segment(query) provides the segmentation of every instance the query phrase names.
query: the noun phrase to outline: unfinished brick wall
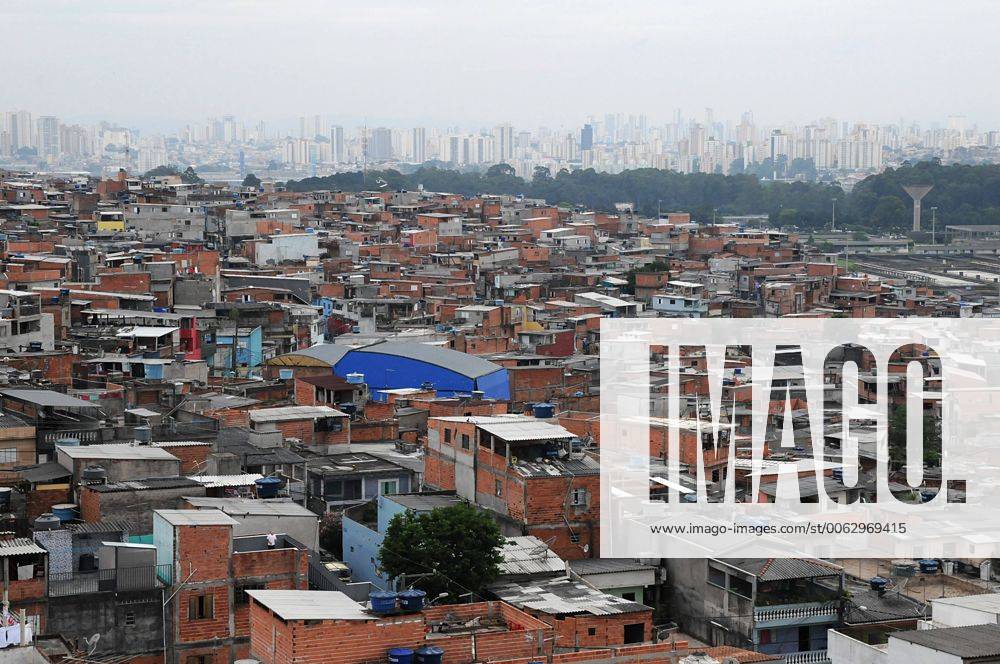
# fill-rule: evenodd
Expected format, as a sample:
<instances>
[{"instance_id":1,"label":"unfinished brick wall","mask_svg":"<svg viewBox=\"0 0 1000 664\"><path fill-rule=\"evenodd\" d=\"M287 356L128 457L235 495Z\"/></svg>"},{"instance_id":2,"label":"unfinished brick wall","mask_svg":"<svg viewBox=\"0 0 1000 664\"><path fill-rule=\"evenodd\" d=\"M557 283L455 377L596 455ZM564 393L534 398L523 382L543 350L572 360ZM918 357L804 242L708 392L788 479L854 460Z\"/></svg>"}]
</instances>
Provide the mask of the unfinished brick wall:
<instances>
[{"instance_id":1,"label":"unfinished brick wall","mask_svg":"<svg viewBox=\"0 0 1000 664\"><path fill-rule=\"evenodd\" d=\"M67 484L55 484L51 485L41 485L28 492L26 499L26 518L30 523L41 514L51 512L55 504L73 503L71 486Z\"/></svg>"},{"instance_id":2,"label":"unfinished brick wall","mask_svg":"<svg viewBox=\"0 0 1000 664\"><path fill-rule=\"evenodd\" d=\"M181 461L180 472L182 474L192 473L203 469L208 455L212 452L212 447L210 443L193 441L185 444L175 444L165 445L162 447L175 456Z\"/></svg>"}]
</instances>

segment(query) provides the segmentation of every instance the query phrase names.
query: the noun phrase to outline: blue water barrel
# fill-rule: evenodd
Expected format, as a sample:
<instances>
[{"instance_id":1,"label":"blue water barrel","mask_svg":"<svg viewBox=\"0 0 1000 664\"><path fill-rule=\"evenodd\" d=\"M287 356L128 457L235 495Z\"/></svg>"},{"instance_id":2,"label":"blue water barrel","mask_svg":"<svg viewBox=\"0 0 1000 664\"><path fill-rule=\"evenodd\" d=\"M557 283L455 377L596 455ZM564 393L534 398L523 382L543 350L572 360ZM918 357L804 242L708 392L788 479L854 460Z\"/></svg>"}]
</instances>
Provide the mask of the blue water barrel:
<instances>
[{"instance_id":1,"label":"blue water barrel","mask_svg":"<svg viewBox=\"0 0 1000 664\"><path fill-rule=\"evenodd\" d=\"M284 481L278 477L269 476L255 480L255 484L257 491L258 497L263 498L271 498L276 496Z\"/></svg>"},{"instance_id":2,"label":"blue water barrel","mask_svg":"<svg viewBox=\"0 0 1000 664\"><path fill-rule=\"evenodd\" d=\"M441 664L444 651L442 648L435 646L424 646L416 650L415 657L416 664Z\"/></svg>"},{"instance_id":3,"label":"blue water barrel","mask_svg":"<svg viewBox=\"0 0 1000 664\"><path fill-rule=\"evenodd\" d=\"M413 658L414 652L412 649L404 648L393 648L388 651L388 660L389 664L411 664Z\"/></svg>"},{"instance_id":4,"label":"blue water barrel","mask_svg":"<svg viewBox=\"0 0 1000 664\"><path fill-rule=\"evenodd\" d=\"M77 506L74 504L58 504L52 506L52 514L59 519L63 523L74 520L76 517Z\"/></svg>"},{"instance_id":5,"label":"blue water barrel","mask_svg":"<svg viewBox=\"0 0 1000 664\"><path fill-rule=\"evenodd\" d=\"M533 413L535 418L552 418L554 415L554 405L547 403L536 403L533 407Z\"/></svg>"},{"instance_id":6,"label":"blue water barrel","mask_svg":"<svg viewBox=\"0 0 1000 664\"><path fill-rule=\"evenodd\" d=\"M427 592L417 589L411 589L399 593L400 608L405 611L417 612L423 610L424 600Z\"/></svg>"},{"instance_id":7,"label":"blue water barrel","mask_svg":"<svg viewBox=\"0 0 1000 664\"><path fill-rule=\"evenodd\" d=\"M939 567L939 562L935 559L923 559L919 561L919 566L921 573L928 574L937 574Z\"/></svg>"},{"instance_id":8,"label":"blue water barrel","mask_svg":"<svg viewBox=\"0 0 1000 664\"><path fill-rule=\"evenodd\" d=\"M396 610L397 593L389 591L374 591L369 594L369 599L372 612L379 614L386 614L391 613Z\"/></svg>"},{"instance_id":9,"label":"blue water barrel","mask_svg":"<svg viewBox=\"0 0 1000 664\"><path fill-rule=\"evenodd\" d=\"M73 446L80 446L81 442L79 438L68 437L64 438L60 438L55 441L55 445L60 446L66 447Z\"/></svg>"},{"instance_id":10,"label":"blue water barrel","mask_svg":"<svg viewBox=\"0 0 1000 664\"><path fill-rule=\"evenodd\" d=\"M888 585L889 581L882 577L877 576L873 577L869 580L870 587L874 590L881 592L884 592Z\"/></svg>"}]
</instances>

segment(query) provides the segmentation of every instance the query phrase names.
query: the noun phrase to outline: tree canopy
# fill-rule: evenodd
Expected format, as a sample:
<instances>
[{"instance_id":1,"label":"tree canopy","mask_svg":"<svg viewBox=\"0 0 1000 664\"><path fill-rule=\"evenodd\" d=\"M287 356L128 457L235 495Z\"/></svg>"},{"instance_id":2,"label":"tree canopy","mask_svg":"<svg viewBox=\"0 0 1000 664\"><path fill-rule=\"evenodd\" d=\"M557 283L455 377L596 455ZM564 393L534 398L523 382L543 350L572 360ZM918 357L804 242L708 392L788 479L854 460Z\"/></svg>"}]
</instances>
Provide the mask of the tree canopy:
<instances>
[{"instance_id":1,"label":"tree canopy","mask_svg":"<svg viewBox=\"0 0 1000 664\"><path fill-rule=\"evenodd\" d=\"M429 191L444 191L470 196L482 194L520 194L554 203L565 202L611 213L616 203L633 203L642 214L653 215L658 211L690 211L696 220L707 220L714 214L768 214L773 222L808 229L829 226L835 199L838 227L872 232L905 231L911 227L912 205L902 185L921 183L934 184L934 189L922 200L926 226L933 206L939 223L1000 224L1000 165L943 165L934 161L904 165L864 179L847 194L837 184L803 181L775 181L760 179L771 176L776 166L768 163L755 166L751 172L738 172L728 175L696 173L689 174L650 168L637 169L616 173L602 173L589 169L552 173L545 167L536 168L529 179L519 178L508 164L496 164L483 173L467 172L424 166L406 175L396 170L341 173L286 182L289 191L327 190L357 191L378 189L380 179L390 188L413 190L422 185ZM816 170L808 160L795 159L789 164L778 164L784 175L810 175Z\"/></svg>"},{"instance_id":2,"label":"tree canopy","mask_svg":"<svg viewBox=\"0 0 1000 664\"><path fill-rule=\"evenodd\" d=\"M418 515L411 512L398 513L390 522L379 555L381 568L391 577L396 578L407 575L406 584L425 590L431 598L446 592L453 599L470 592L481 597L483 589L499 575L500 549L504 540L497 525L488 514L463 503Z\"/></svg>"},{"instance_id":3,"label":"tree canopy","mask_svg":"<svg viewBox=\"0 0 1000 664\"><path fill-rule=\"evenodd\" d=\"M247 174L242 182L242 186L247 187L251 187L255 188L261 186L261 180L253 173Z\"/></svg>"}]
</instances>

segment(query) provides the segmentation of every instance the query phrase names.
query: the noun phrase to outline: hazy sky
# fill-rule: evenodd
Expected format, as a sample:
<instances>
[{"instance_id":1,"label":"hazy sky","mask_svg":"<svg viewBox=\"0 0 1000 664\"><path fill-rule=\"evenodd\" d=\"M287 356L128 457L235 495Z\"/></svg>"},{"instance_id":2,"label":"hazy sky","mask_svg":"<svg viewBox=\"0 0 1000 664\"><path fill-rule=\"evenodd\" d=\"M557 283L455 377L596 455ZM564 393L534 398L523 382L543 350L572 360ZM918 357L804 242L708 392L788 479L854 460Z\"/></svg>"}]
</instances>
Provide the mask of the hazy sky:
<instances>
[{"instance_id":1,"label":"hazy sky","mask_svg":"<svg viewBox=\"0 0 1000 664\"><path fill-rule=\"evenodd\" d=\"M300 115L320 114L342 123L483 127L507 120L523 127L580 125L592 113L646 113L652 121L668 121L676 107L699 119L710 106L721 120L751 108L760 122L808 121L826 115L848 120L944 122L949 114L965 115L983 127L1000 127L1000 96L993 90L1000 73L1000 2L993 0L837 0L708 0L443 2L205 0L102 2L0 0L4 31L0 70L16 73L0 77L0 110L21 108L85 122L103 118L133 126L167 128L225 113L292 126Z\"/></svg>"}]
</instances>

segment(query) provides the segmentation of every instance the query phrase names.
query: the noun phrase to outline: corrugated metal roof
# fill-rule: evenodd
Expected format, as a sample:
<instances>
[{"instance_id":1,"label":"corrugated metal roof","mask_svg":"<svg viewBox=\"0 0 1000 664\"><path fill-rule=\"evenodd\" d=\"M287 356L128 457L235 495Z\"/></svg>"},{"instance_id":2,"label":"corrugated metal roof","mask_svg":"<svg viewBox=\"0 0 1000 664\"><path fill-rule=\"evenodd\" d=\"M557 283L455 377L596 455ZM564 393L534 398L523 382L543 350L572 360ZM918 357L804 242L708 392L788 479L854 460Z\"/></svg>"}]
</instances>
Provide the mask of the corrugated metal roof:
<instances>
[{"instance_id":1,"label":"corrugated metal roof","mask_svg":"<svg viewBox=\"0 0 1000 664\"><path fill-rule=\"evenodd\" d=\"M147 478L139 480L127 480L90 485L88 489L101 493L110 493L128 491L156 490L197 487L200 485L185 477L167 477L165 478Z\"/></svg>"},{"instance_id":2,"label":"corrugated metal roof","mask_svg":"<svg viewBox=\"0 0 1000 664\"><path fill-rule=\"evenodd\" d=\"M88 533L130 532L137 528L131 520L125 519L108 518L103 520L89 523L83 522L66 524L66 528L72 532L83 534Z\"/></svg>"},{"instance_id":3,"label":"corrugated metal roof","mask_svg":"<svg viewBox=\"0 0 1000 664\"><path fill-rule=\"evenodd\" d=\"M479 428L495 436L507 441L545 440L556 439L568 439L576 436L560 425L556 425L534 418L525 417L521 418L477 424Z\"/></svg>"},{"instance_id":4,"label":"corrugated metal roof","mask_svg":"<svg viewBox=\"0 0 1000 664\"><path fill-rule=\"evenodd\" d=\"M154 510L154 516L159 516L172 525L179 526L222 525L237 525L236 520L219 510L203 510L193 509L187 510L165 509Z\"/></svg>"},{"instance_id":5,"label":"corrugated metal roof","mask_svg":"<svg viewBox=\"0 0 1000 664\"><path fill-rule=\"evenodd\" d=\"M573 571L581 575L642 571L655 571L655 567L630 559L594 558L596 559L582 559L570 561L570 565Z\"/></svg>"},{"instance_id":6,"label":"corrugated metal roof","mask_svg":"<svg viewBox=\"0 0 1000 664\"><path fill-rule=\"evenodd\" d=\"M30 403L34 405L64 408L97 408L95 404L51 390L31 389L2 389L0 393L4 396Z\"/></svg>"},{"instance_id":7,"label":"corrugated metal roof","mask_svg":"<svg viewBox=\"0 0 1000 664\"><path fill-rule=\"evenodd\" d=\"M971 626L921 630L891 633L890 637L962 658L994 657L1000 655L1000 624L984 624Z\"/></svg>"},{"instance_id":8,"label":"corrugated metal roof","mask_svg":"<svg viewBox=\"0 0 1000 664\"><path fill-rule=\"evenodd\" d=\"M519 608L527 608L551 614L576 614L607 615L651 611L647 606L596 590L590 586L567 578L559 578L539 582L511 583L491 586L490 591L501 599Z\"/></svg>"},{"instance_id":9,"label":"corrugated metal roof","mask_svg":"<svg viewBox=\"0 0 1000 664\"><path fill-rule=\"evenodd\" d=\"M0 541L0 557L6 557L20 555L42 554L47 553L46 549L42 548L29 538L15 538L10 540Z\"/></svg>"},{"instance_id":10,"label":"corrugated metal roof","mask_svg":"<svg viewBox=\"0 0 1000 664\"><path fill-rule=\"evenodd\" d=\"M319 518L315 513L296 503L286 500L260 500L236 498L186 497L187 502L198 508L214 508L234 516L244 516L257 515L307 517L314 520Z\"/></svg>"},{"instance_id":11,"label":"corrugated metal roof","mask_svg":"<svg viewBox=\"0 0 1000 664\"><path fill-rule=\"evenodd\" d=\"M171 460L178 461L178 458L161 448L152 446L121 444L106 444L83 446L66 446L57 444L56 449L73 459L107 459L130 460Z\"/></svg>"},{"instance_id":12,"label":"corrugated metal roof","mask_svg":"<svg viewBox=\"0 0 1000 664\"><path fill-rule=\"evenodd\" d=\"M253 473L249 474L225 475L209 475L193 476L188 478L204 485L209 488L219 488L245 486L251 485L258 479L262 479L264 475Z\"/></svg>"},{"instance_id":13,"label":"corrugated metal roof","mask_svg":"<svg viewBox=\"0 0 1000 664\"><path fill-rule=\"evenodd\" d=\"M348 417L348 415L336 409L326 406L291 406L253 410L248 413L252 422L272 422L331 417Z\"/></svg>"},{"instance_id":14,"label":"corrugated metal roof","mask_svg":"<svg viewBox=\"0 0 1000 664\"><path fill-rule=\"evenodd\" d=\"M340 591L280 590L247 590L246 593L259 603L272 611L283 620L375 620L374 616L365 612L363 606Z\"/></svg>"},{"instance_id":15,"label":"corrugated metal roof","mask_svg":"<svg viewBox=\"0 0 1000 664\"><path fill-rule=\"evenodd\" d=\"M523 536L507 537L505 542L500 551L503 560L500 564L501 575L523 575L553 573L560 573L565 571L565 562L536 536Z\"/></svg>"},{"instance_id":16,"label":"corrugated metal roof","mask_svg":"<svg viewBox=\"0 0 1000 664\"><path fill-rule=\"evenodd\" d=\"M50 482L54 480L69 478L73 474L58 462L47 462L35 466L19 469L18 471L23 479L32 483L37 483Z\"/></svg>"}]
</instances>

